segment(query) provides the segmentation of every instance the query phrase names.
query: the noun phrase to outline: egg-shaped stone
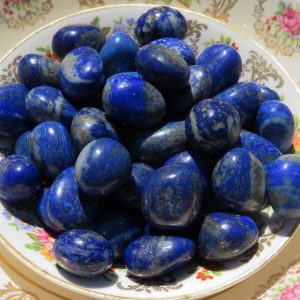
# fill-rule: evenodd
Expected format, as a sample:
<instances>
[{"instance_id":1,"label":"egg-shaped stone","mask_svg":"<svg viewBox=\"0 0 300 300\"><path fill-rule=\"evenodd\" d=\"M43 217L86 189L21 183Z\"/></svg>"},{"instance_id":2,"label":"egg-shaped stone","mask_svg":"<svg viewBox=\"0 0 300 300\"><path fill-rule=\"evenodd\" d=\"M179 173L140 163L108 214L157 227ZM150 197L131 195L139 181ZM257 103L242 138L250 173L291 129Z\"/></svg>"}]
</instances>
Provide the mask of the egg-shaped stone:
<instances>
[{"instance_id":1,"label":"egg-shaped stone","mask_svg":"<svg viewBox=\"0 0 300 300\"><path fill-rule=\"evenodd\" d=\"M179 11L167 6L159 6L150 9L140 16L136 23L135 30L135 35L138 40L140 44L144 45L154 40L165 37L174 37L179 39L183 39L187 31L187 25L186 21L184 17Z\"/></svg>"},{"instance_id":2,"label":"egg-shaped stone","mask_svg":"<svg viewBox=\"0 0 300 300\"><path fill-rule=\"evenodd\" d=\"M25 102L25 107L28 114L34 122L39 123L45 121L51 120L60 122L67 127L70 127L72 120L77 112L76 108L67 101L61 92L61 91L53 87L47 86L40 86L34 88L30 91L26 97Z\"/></svg>"},{"instance_id":3,"label":"egg-shaped stone","mask_svg":"<svg viewBox=\"0 0 300 300\"><path fill-rule=\"evenodd\" d=\"M131 157L127 149L117 141L109 138L102 138L91 142L83 148L76 161L75 168L76 179L77 179L80 189L86 194L94 197L107 195L113 193L125 183L130 175L132 167L132 162Z\"/></svg>"},{"instance_id":4,"label":"egg-shaped stone","mask_svg":"<svg viewBox=\"0 0 300 300\"><path fill-rule=\"evenodd\" d=\"M242 69L242 61L240 56L238 52L233 48L227 45L221 44L215 44L205 49L199 56L196 61L196 64L207 68L211 74L212 82L212 87L211 96L215 95L219 93L229 87L237 83L240 77Z\"/></svg>"},{"instance_id":5,"label":"egg-shaped stone","mask_svg":"<svg viewBox=\"0 0 300 300\"><path fill-rule=\"evenodd\" d=\"M30 139L31 131L26 131L17 138L14 148L14 154L18 155L22 155L27 157L30 159L31 159L30 150Z\"/></svg>"},{"instance_id":6,"label":"egg-shaped stone","mask_svg":"<svg viewBox=\"0 0 300 300\"><path fill-rule=\"evenodd\" d=\"M276 100L281 101L281 99L277 92L270 88L265 86L259 86L261 91L262 96L261 99L260 103L263 103L270 100Z\"/></svg>"},{"instance_id":7,"label":"egg-shaped stone","mask_svg":"<svg viewBox=\"0 0 300 300\"><path fill-rule=\"evenodd\" d=\"M36 126L32 131L30 138L30 153L33 160L40 170L44 175L50 178L55 178L60 172L74 164L74 157L72 149L72 144L70 135L65 127L60 123L56 121L45 121Z\"/></svg>"},{"instance_id":8,"label":"egg-shaped stone","mask_svg":"<svg viewBox=\"0 0 300 300\"><path fill-rule=\"evenodd\" d=\"M201 207L203 195L203 187L201 183L201 178L197 169L184 164L173 164L175 165L164 166L154 171L146 183L143 190L141 201L143 214L147 223L154 228L172 231L180 230L190 225L197 215Z\"/></svg>"},{"instance_id":9,"label":"egg-shaped stone","mask_svg":"<svg viewBox=\"0 0 300 300\"><path fill-rule=\"evenodd\" d=\"M70 52L74 49L83 46L87 46L96 50L99 51L105 42L105 36L101 29L95 25L89 24L75 24L73 25L68 25L61 28L55 33L52 39L52 49L55 55L62 59Z\"/></svg>"},{"instance_id":10,"label":"egg-shaped stone","mask_svg":"<svg viewBox=\"0 0 300 300\"><path fill-rule=\"evenodd\" d=\"M37 86L45 85L50 86L59 87L59 79L58 74L60 65L59 61L36 54L28 54L23 56L18 65L18 76L19 80L26 88L31 89Z\"/></svg>"},{"instance_id":11,"label":"egg-shaped stone","mask_svg":"<svg viewBox=\"0 0 300 300\"><path fill-rule=\"evenodd\" d=\"M149 44L139 49L135 58L135 64L137 72L141 74L144 79L157 87L162 90L178 90L184 86L188 82L190 74L189 67L185 60L181 57L175 52L161 45Z\"/></svg>"},{"instance_id":12,"label":"egg-shaped stone","mask_svg":"<svg viewBox=\"0 0 300 300\"><path fill-rule=\"evenodd\" d=\"M212 99L207 99L200 102L194 106L188 115L185 123L187 139L188 143L194 148L206 154L213 154L229 148L235 144L239 138L241 127L240 118L236 109L230 104L220 101Z\"/></svg>"},{"instance_id":13,"label":"egg-shaped stone","mask_svg":"<svg viewBox=\"0 0 300 300\"><path fill-rule=\"evenodd\" d=\"M165 114L166 108L165 100L159 91L152 85L142 79L126 75L116 75L106 82L102 95L102 99L104 110L111 119L123 124L140 128L151 127L161 121Z\"/></svg>"},{"instance_id":14,"label":"egg-shaped stone","mask_svg":"<svg viewBox=\"0 0 300 300\"><path fill-rule=\"evenodd\" d=\"M41 179L39 171L32 161L28 158L24 156L20 155L10 155L1 160L0 165L0 198L10 203L15 203L29 201L33 199L36 195L41 185Z\"/></svg>"},{"instance_id":15,"label":"egg-shaped stone","mask_svg":"<svg viewBox=\"0 0 300 300\"><path fill-rule=\"evenodd\" d=\"M91 48L83 46L73 50L67 54L61 63L59 70L59 81L62 92L75 101L83 105L85 103L94 101L98 99L102 89L105 78L104 75L103 64L97 51Z\"/></svg>"},{"instance_id":16,"label":"egg-shaped stone","mask_svg":"<svg viewBox=\"0 0 300 300\"><path fill-rule=\"evenodd\" d=\"M246 216L231 214L220 212L211 213L206 216L200 230L198 238L198 244L197 246L199 255L204 258L211 261L222 261L235 258L255 245L258 240L258 230L256 224L250 217Z\"/></svg>"},{"instance_id":17,"label":"egg-shaped stone","mask_svg":"<svg viewBox=\"0 0 300 300\"><path fill-rule=\"evenodd\" d=\"M126 72L121 72L113 75L107 78L106 81L106 82L112 79L113 78L115 78L119 76L119 75L123 75L130 76L141 79L143 79L143 78L138 72L134 71L124 71Z\"/></svg>"},{"instance_id":18,"label":"egg-shaped stone","mask_svg":"<svg viewBox=\"0 0 300 300\"><path fill-rule=\"evenodd\" d=\"M102 236L90 230L82 229L72 229L74 230L67 231L58 236L53 245L53 251L56 263L63 269L78 276L87 277L97 276L110 268L113 262L113 251L109 242Z\"/></svg>"},{"instance_id":19,"label":"egg-shaped stone","mask_svg":"<svg viewBox=\"0 0 300 300\"><path fill-rule=\"evenodd\" d=\"M191 261L194 256L196 251L196 247L194 243L191 239L181 237L165 236L143 236L130 243L125 250L124 255L124 261L128 270L133 276L141 278L148 278L161 276L179 269Z\"/></svg>"},{"instance_id":20,"label":"egg-shaped stone","mask_svg":"<svg viewBox=\"0 0 300 300\"><path fill-rule=\"evenodd\" d=\"M9 84L11 85L1 86L0 89L0 135L7 137L16 137L29 129L30 129L30 119L28 114L25 108L25 99L28 93L28 91L23 85L19 84Z\"/></svg>"}]
</instances>

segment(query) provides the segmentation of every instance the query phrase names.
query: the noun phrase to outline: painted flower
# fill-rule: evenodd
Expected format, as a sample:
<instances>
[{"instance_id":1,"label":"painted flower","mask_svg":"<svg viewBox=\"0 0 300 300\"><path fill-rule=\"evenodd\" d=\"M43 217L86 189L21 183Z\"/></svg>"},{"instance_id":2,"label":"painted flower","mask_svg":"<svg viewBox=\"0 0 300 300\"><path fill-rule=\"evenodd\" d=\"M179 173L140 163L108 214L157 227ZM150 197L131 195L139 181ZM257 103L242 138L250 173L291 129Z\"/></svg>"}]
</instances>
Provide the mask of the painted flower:
<instances>
[{"instance_id":1,"label":"painted flower","mask_svg":"<svg viewBox=\"0 0 300 300\"><path fill-rule=\"evenodd\" d=\"M208 279L212 279L214 278L210 273L208 269L204 268L201 271L197 272L196 279L202 279L200 280L204 281Z\"/></svg>"},{"instance_id":2,"label":"painted flower","mask_svg":"<svg viewBox=\"0 0 300 300\"><path fill-rule=\"evenodd\" d=\"M46 231L42 229L38 229L37 232L37 237L42 243L44 247L48 249L52 249L53 244L55 240L54 239L54 238L49 235Z\"/></svg>"},{"instance_id":3,"label":"painted flower","mask_svg":"<svg viewBox=\"0 0 300 300\"><path fill-rule=\"evenodd\" d=\"M300 135L297 131L296 133L295 131L293 144L297 154L298 152L299 154L300 148Z\"/></svg>"},{"instance_id":4,"label":"painted flower","mask_svg":"<svg viewBox=\"0 0 300 300\"><path fill-rule=\"evenodd\" d=\"M288 32L289 35L291 36L300 34L300 13L298 12L294 9L287 9L283 14L283 15L278 18L282 30Z\"/></svg>"},{"instance_id":5,"label":"painted flower","mask_svg":"<svg viewBox=\"0 0 300 300\"><path fill-rule=\"evenodd\" d=\"M297 282L282 292L277 299L280 300L295 300L300 299L300 282Z\"/></svg>"}]
</instances>

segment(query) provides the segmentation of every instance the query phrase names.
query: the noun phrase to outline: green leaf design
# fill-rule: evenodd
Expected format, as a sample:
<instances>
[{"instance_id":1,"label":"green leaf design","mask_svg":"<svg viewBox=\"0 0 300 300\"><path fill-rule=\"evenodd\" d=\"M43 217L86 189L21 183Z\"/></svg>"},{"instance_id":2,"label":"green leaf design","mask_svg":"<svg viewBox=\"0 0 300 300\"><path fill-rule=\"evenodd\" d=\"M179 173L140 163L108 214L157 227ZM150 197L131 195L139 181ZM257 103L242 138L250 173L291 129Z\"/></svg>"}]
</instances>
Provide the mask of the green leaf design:
<instances>
[{"instance_id":1,"label":"green leaf design","mask_svg":"<svg viewBox=\"0 0 300 300\"><path fill-rule=\"evenodd\" d=\"M16 231L19 232L19 228L17 224L13 223L8 223L9 226L15 227Z\"/></svg>"},{"instance_id":2,"label":"green leaf design","mask_svg":"<svg viewBox=\"0 0 300 300\"><path fill-rule=\"evenodd\" d=\"M47 52L45 48L41 47L38 47L37 46L36 51L46 53Z\"/></svg>"},{"instance_id":3,"label":"green leaf design","mask_svg":"<svg viewBox=\"0 0 300 300\"><path fill-rule=\"evenodd\" d=\"M222 272L220 271L213 271L212 273L217 276L221 276L222 274Z\"/></svg>"},{"instance_id":4,"label":"green leaf design","mask_svg":"<svg viewBox=\"0 0 300 300\"><path fill-rule=\"evenodd\" d=\"M109 34L111 28L109 27L102 27L101 29L103 32L105 36Z\"/></svg>"},{"instance_id":5,"label":"green leaf design","mask_svg":"<svg viewBox=\"0 0 300 300\"><path fill-rule=\"evenodd\" d=\"M119 25L123 23L123 18L121 17L117 20L112 21L114 22L114 23Z\"/></svg>"},{"instance_id":6,"label":"green leaf design","mask_svg":"<svg viewBox=\"0 0 300 300\"><path fill-rule=\"evenodd\" d=\"M279 11L283 12L282 13L286 10L286 6L284 2L282 1L281 0L278 4Z\"/></svg>"},{"instance_id":7,"label":"green leaf design","mask_svg":"<svg viewBox=\"0 0 300 300\"><path fill-rule=\"evenodd\" d=\"M278 11L276 11L275 14L275 16L281 16L282 14L282 12Z\"/></svg>"},{"instance_id":8,"label":"green leaf design","mask_svg":"<svg viewBox=\"0 0 300 300\"><path fill-rule=\"evenodd\" d=\"M32 250L39 251L41 250L41 247L33 244L26 244L25 247Z\"/></svg>"},{"instance_id":9,"label":"green leaf design","mask_svg":"<svg viewBox=\"0 0 300 300\"><path fill-rule=\"evenodd\" d=\"M191 0L178 0L178 2L187 7L190 7L191 5Z\"/></svg>"},{"instance_id":10,"label":"green leaf design","mask_svg":"<svg viewBox=\"0 0 300 300\"><path fill-rule=\"evenodd\" d=\"M299 125L299 119L297 115L293 114L294 121L295 125L296 130L297 129Z\"/></svg>"},{"instance_id":11,"label":"green leaf design","mask_svg":"<svg viewBox=\"0 0 300 300\"><path fill-rule=\"evenodd\" d=\"M288 281L290 283L294 283L296 281L292 278L289 278Z\"/></svg>"},{"instance_id":12,"label":"green leaf design","mask_svg":"<svg viewBox=\"0 0 300 300\"><path fill-rule=\"evenodd\" d=\"M221 33L220 40L222 43L223 43L225 39L225 36L222 34Z\"/></svg>"},{"instance_id":13,"label":"green leaf design","mask_svg":"<svg viewBox=\"0 0 300 300\"><path fill-rule=\"evenodd\" d=\"M227 38L226 38L224 42L225 42L225 44L229 45L231 42L231 38L229 37Z\"/></svg>"},{"instance_id":14,"label":"green leaf design","mask_svg":"<svg viewBox=\"0 0 300 300\"><path fill-rule=\"evenodd\" d=\"M100 22L100 18L98 17L96 17L92 20L91 25L99 26Z\"/></svg>"},{"instance_id":15,"label":"green leaf design","mask_svg":"<svg viewBox=\"0 0 300 300\"><path fill-rule=\"evenodd\" d=\"M35 234L31 233L27 233L28 236L34 241L40 242L40 241Z\"/></svg>"},{"instance_id":16,"label":"green leaf design","mask_svg":"<svg viewBox=\"0 0 300 300\"><path fill-rule=\"evenodd\" d=\"M170 5L172 1L173 0L163 0L163 3L167 4L165 5Z\"/></svg>"}]
</instances>

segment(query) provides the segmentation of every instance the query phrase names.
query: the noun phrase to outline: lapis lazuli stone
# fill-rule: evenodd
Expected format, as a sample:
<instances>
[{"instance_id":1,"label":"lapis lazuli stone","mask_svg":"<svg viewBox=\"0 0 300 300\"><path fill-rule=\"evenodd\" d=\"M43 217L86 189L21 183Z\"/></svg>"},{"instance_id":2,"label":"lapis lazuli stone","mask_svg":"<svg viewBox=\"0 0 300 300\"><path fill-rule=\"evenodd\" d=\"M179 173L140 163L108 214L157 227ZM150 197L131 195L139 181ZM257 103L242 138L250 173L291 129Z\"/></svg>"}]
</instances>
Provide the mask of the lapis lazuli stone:
<instances>
[{"instance_id":1,"label":"lapis lazuli stone","mask_svg":"<svg viewBox=\"0 0 300 300\"><path fill-rule=\"evenodd\" d=\"M25 100L25 107L27 112L33 121L37 123L50 120L58 121L65 125L66 127L70 127L72 120L75 115L77 111L65 98L61 92L61 91L53 87L45 86L40 86L32 89L28 94Z\"/></svg>"},{"instance_id":2,"label":"lapis lazuli stone","mask_svg":"<svg viewBox=\"0 0 300 300\"><path fill-rule=\"evenodd\" d=\"M113 251L109 242L102 236L92 231L84 229L72 229L74 230L67 231L58 236L53 245L53 251L56 262L60 267L69 272L78 276L87 277L95 276L102 273L112 266L113 260Z\"/></svg>"},{"instance_id":3,"label":"lapis lazuli stone","mask_svg":"<svg viewBox=\"0 0 300 300\"><path fill-rule=\"evenodd\" d=\"M124 262L129 272L136 277L147 278L161 276L179 269L191 261L194 256L196 251L196 247L193 240L181 237L165 236L143 236L130 243L125 250L124 255Z\"/></svg>"},{"instance_id":4,"label":"lapis lazuli stone","mask_svg":"<svg viewBox=\"0 0 300 300\"><path fill-rule=\"evenodd\" d=\"M135 63L137 72L141 74L144 79L149 82L156 86L162 90L178 90L184 86L188 82L190 74L189 67L183 58L182 58L175 52L161 45L149 44L139 49L135 58Z\"/></svg>"},{"instance_id":5,"label":"lapis lazuli stone","mask_svg":"<svg viewBox=\"0 0 300 300\"><path fill-rule=\"evenodd\" d=\"M283 103L279 101L274 100L270 100L261 104L256 117L256 122L258 134L264 138L269 141L279 149L283 153L285 152L292 146L293 142L295 127L293 115L289 108Z\"/></svg>"},{"instance_id":6,"label":"lapis lazuli stone","mask_svg":"<svg viewBox=\"0 0 300 300\"><path fill-rule=\"evenodd\" d=\"M89 24L75 24L66 26L65 26L58 30L55 34L52 39L52 50L58 57L62 59L70 52L74 49L83 46L87 46L96 50L99 51L105 42L105 36L101 29L95 25Z\"/></svg>"},{"instance_id":7,"label":"lapis lazuli stone","mask_svg":"<svg viewBox=\"0 0 300 300\"><path fill-rule=\"evenodd\" d=\"M106 113L111 119L126 125L134 126L140 128L144 128L152 126L161 121L165 114L166 108L165 100L159 91L149 83L141 79L126 75L117 75L112 77L106 82L102 96L103 106Z\"/></svg>"},{"instance_id":8,"label":"lapis lazuli stone","mask_svg":"<svg viewBox=\"0 0 300 300\"><path fill-rule=\"evenodd\" d=\"M58 69L59 70L60 63L59 61L36 54L28 54L23 56L18 65L18 76L20 81L26 88L31 89L37 86L45 85L50 86L59 87Z\"/></svg>"},{"instance_id":9,"label":"lapis lazuli stone","mask_svg":"<svg viewBox=\"0 0 300 300\"><path fill-rule=\"evenodd\" d=\"M86 107L78 111L74 118L72 122L71 129L71 134L73 142L78 154L89 142L101 138L109 138L118 140L118 135L117 133L111 124L107 119L103 111L93 107Z\"/></svg>"},{"instance_id":10,"label":"lapis lazuli stone","mask_svg":"<svg viewBox=\"0 0 300 300\"><path fill-rule=\"evenodd\" d=\"M69 54L66 55L61 64L59 70L59 75L60 87L65 94L75 101L82 104L93 101L98 99L102 89L105 78L104 75L103 64L97 51L91 48L84 46L72 50Z\"/></svg>"},{"instance_id":11,"label":"lapis lazuli stone","mask_svg":"<svg viewBox=\"0 0 300 300\"><path fill-rule=\"evenodd\" d=\"M111 211L100 215L98 219L92 227L94 231L100 234L109 241L113 249L114 253L114 259L122 259L124 250L128 244L137 238L142 235L142 230L141 225L137 219L132 215L128 213L120 211Z\"/></svg>"},{"instance_id":12,"label":"lapis lazuli stone","mask_svg":"<svg viewBox=\"0 0 300 300\"><path fill-rule=\"evenodd\" d=\"M239 138L241 127L240 118L236 109L231 105L221 101L210 99L206 99L195 105L190 112L186 120L186 134L188 143L194 148L206 154L214 154L232 146Z\"/></svg>"},{"instance_id":13,"label":"lapis lazuli stone","mask_svg":"<svg viewBox=\"0 0 300 300\"><path fill-rule=\"evenodd\" d=\"M0 89L0 135L7 137L15 137L30 129L30 119L28 114L25 108L25 99L28 93L28 91L23 85L19 84L9 84L11 85L1 86Z\"/></svg>"},{"instance_id":14,"label":"lapis lazuli stone","mask_svg":"<svg viewBox=\"0 0 300 300\"><path fill-rule=\"evenodd\" d=\"M239 113L242 127L248 123L256 114L260 104L262 95L259 86L254 82L241 82L232 86L213 97L213 98L230 104L234 106Z\"/></svg>"},{"instance_id":15,"label":"lapis lazuli stone","mask_svg":"<svg viewBox=\"0 0 300 300\"><path fill-rule=\"evenodd\" d=\"M130 154L124 146L115 140L107 138L102 138L91 142L84 147L77 159L75 166L75 172L78 183L81 190L88 195L96 197L99 196L103 196L114 192L126 182L130 175L132 167L132 162Z\"/></svg>"},{"instance_id":16,"label":"lapis lazuli stone","mask_svg":"<svg viewBox=\"0 0 300 300\"><path fill-rule=\"evenodd\" d=\"M236 257L252 247L258 241L258 230L256 224L250 217L246 216L225 213L219 212L215 212L207 215L200 229L197 248L200 256L208 260L215 261L221 261L231 259Z\"/></svg>"},{"instance_id":17,"label":"lapis lazuli stone","mask_svg":"<svg viewBox=\"0 0 300 300\"><path fill-rule=\"evenodd\" d=\"M179 39L183 39L187 31L187 25L186 21L184 17L179 11L169 7L165 6L161 6L150 9L145 13L137 20L135 30L135 34L140 44L144 45L154 40L165 37L174 37Z\"/></svg>"},{"instance_id":18,"label":"lapis lazuli stone","mask_svg":"<svg viewBox=\"0 0 300 300\"><path fill-rule=\"evenodd\" d=\"M260 86L261 93L262 95L260 104L270 100L276 100L281 101L280 97L277 92L272 89L265 86Z\"/></svg>"},{"instance_id":19,"label":"lapis lazuli stone","mask_svg":"<svg viewBox=\"0 0 300 300\"><path fill-rule=\"evenodd\" d=\"M111 36L107 39L99 54L104 66L104 70L106 77L119 73L127 71L135 71L135 57L138 50L139 49L136 43L129 35L122 32L117 32Z\"/></svg>"},{"instance_id":20,"label":"lapis lazuli stone","mask_svg":"<svg viewBox=\"0 0 300 300\"><path fill-rule=\"evenodd\" d=\"M120 76L118 75L123 75L130 76L141 79L143 79L143 78L138 72L134 71L124 71L126 72L121 72L113 75L107 78L106 81L106 82L112 79L113 78Z\"/></svg>"},{"instance_id":21,"label":"lapis lazuli stone","mask_svg":"<svg viewBox=\"0 0 300 300\"><path fill-rule=\"evenodd\" d=\"M178 152L185 150L186 145L185 121L177 121L175 122L169 122L162 126L152 128L148 130L144 131L138 131L134 133L129 137L129 141L130 141L128 146L135 159L139 161L150 162L155 162L167 159L168 158Z\"/></svg>"},{"instance_id":22,"label":"lapis lazuli stone","mask_svg":"<svg viewBox=\"0 0 300 300\"><path fill-rule=\"evenodd\" d=\"M229 87L237 83L240 77L242 69L242 61L240 56L238 52L233 48L227 45L221 44L216 44L209 47L202 52L196 61L196 64L207 68L211 74L212 82L212 86L211 97L219 93Z\"/></svg>"},{"instance_id":23,"label":"lapis lazuli stone","mask_svg":"<svg viewBox=\"0 0 300 300\"><path fill-rule=\"evenodd\" d=\"M229 210L234 210L238 212L256 212L262 209L265 203L266 193L266 175L263 167L260 161L248 150L241 148L234 148L226 153L219 161L213 171L212 178L212 187L215 199L219 206Z\"/></svg>"},{"instance_id":24,"label":"lapis lazuli stone","mask_svg":"<svg viewBox=\"0 0 300 300\"><path fill-rule=\"evenodd\" d=\"M30 144L29 146L31 131L27 131L25 132L17 138L14 148L14 154L21 155L28 157L30 159L31 159L30 150Z\"/></svg>"},{"instance_id":25,"label":"lapis lazuli stone","mask_svg":"<svg viewBox=\"0 0 300 300\"><path fill-rule=\"evenodd\" d=\"M195 63L195 55L190 45L189 45L185 42L177 38L167 37L159 39L158 39L151 42L151 44L160 45L161 45L172 50L182 57L187 63L189 65L194 65Z\"/></svg>"},{"instance_id":26,"label":"lapis lazuli stone","mask_svg":"<svg viewBox=\"0 0 300 300\"><path fill-rule=\"evenodd\" d=\"M41 185L41 179L39 171L32 161L28 158L24 156L18 155L10 155L1 160L0 165L0 197L4 200L10 203L15 203L27 201L31 200L37 193Z\"/></svg>"},{"instance_id":27,"label":"lapis lazuli stone","mask_svg":"<svg viewBox=\"0 0 300 300\"><path fill-rule=\"evenodd\" d=\"M276 213L285 218L296 218L300 217L300 159L298 155L283 155L273 163L270 167L268 174L268 180L267 189L269 201L272 207Z\"/></svg>"},{"instance_id":28,"label":"lapis lazuli stone","mask_svg":"<svg viewBox=\"0 0 300 300\"><path fill-rule=\"evenodd\" d=\"M172 231L182 229L188 226L196 217L201 207L203 195L203 188L201 182L201 178L197 169L184 164L172 164L174 165L165 166L155 170L147 181L143 191L141 200L143 213L146 221L149 225L155 228Z\"/></svg>"},{"instance_id":29,"label":"lapis lazuli stone","mask_svg":"<svg viewBox=\"0 0 300 300\"><path fill-rule=\"evenodd\" d=\"M44 175L50 178L55 178L60 172L74 164L74 156L73 154L71 138L66 128L60 123L56 121L45 121L36 126L33 130L30 137L30 153L33 160Z\"/></svg>"}]
</instances>

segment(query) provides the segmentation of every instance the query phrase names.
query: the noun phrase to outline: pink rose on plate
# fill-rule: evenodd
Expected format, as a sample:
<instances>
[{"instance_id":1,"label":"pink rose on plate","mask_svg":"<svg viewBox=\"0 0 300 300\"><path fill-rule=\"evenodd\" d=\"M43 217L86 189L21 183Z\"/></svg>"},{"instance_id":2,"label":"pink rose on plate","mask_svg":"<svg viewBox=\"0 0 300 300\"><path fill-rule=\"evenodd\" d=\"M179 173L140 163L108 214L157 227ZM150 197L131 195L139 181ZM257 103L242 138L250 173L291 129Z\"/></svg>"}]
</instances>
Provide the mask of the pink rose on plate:
<instances>
[{"instance_id":1,"label":"pink rose on plate","mask_svg":"<svg viewBox=\"0 0 300 300\"><path fill-rule=\"evenodd\" d=\"M296 300L300 299L300 282L297 282L282 292L278 298L278 300Z\"/></svg>"},{"instance_id":2,"label":"pink rose on plate","mask_svg":"<svg viewBox=\"0 0 300 300\"><path fill-rule=\"evenodd\" d=\"M287 9L283 14L283 15L278 18L282 30L288 32L290 36L291 35L295 35L300 34L300 13L293 9Z\"/></svg>"}]
</instances>

